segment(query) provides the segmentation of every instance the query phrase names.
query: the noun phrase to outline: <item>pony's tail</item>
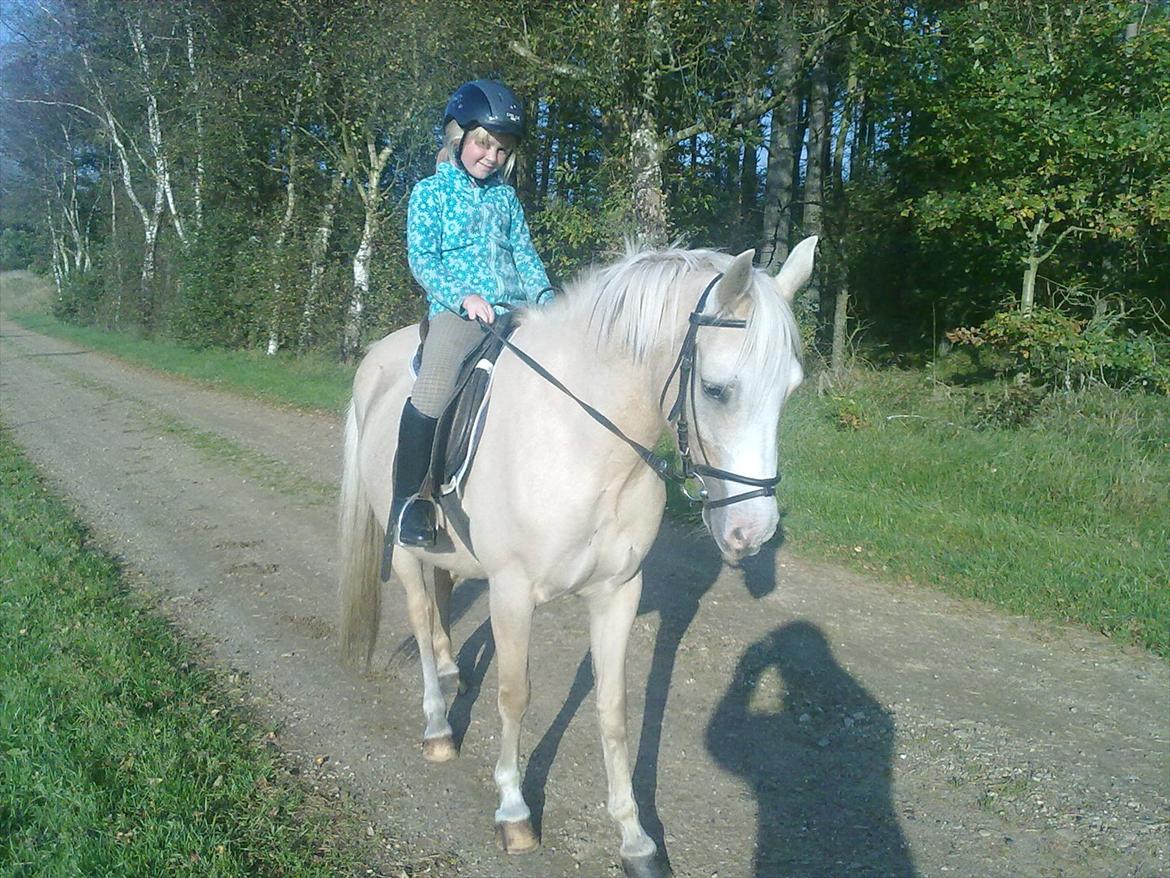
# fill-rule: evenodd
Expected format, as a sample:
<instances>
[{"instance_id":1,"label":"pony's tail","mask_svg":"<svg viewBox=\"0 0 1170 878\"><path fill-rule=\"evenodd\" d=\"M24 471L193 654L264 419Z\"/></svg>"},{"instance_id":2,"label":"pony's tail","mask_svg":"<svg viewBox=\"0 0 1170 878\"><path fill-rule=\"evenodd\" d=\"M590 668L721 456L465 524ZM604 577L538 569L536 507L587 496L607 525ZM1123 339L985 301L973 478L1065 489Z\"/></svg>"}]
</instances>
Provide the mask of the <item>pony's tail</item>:
<instances>
[{"instance_id":1,"label":"pony's tail","mask_svg":"<svg viewBox=\"0 0 1170 878\"><path fill-rule=\"evenodd\" d=\"M340 495L339 538L340 577L339 586L340 619L339 634L341 659L345 664L353 665L364 659L365 665L369 666L376 643L380 619L381 582L379 573L383 541L383 529L373 514L361 480L358 463L359 437L355 405L352 399L347 414L344 436L344 462Z\"/></svg>"}]
</instances>

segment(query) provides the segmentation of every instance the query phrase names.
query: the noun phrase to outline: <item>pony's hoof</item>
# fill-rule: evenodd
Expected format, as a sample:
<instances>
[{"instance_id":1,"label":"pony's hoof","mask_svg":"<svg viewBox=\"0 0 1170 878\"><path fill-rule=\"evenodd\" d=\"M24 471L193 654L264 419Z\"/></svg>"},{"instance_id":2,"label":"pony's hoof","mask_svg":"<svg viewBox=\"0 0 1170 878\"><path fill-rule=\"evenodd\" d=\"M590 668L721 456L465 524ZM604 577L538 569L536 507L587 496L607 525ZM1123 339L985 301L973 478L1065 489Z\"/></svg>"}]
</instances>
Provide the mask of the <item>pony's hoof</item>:
<instances>
[{"instance_id":1,"label":"pony's hoof","mask_svg":"<svg viewBox=\"0 0 1170 878\"><path fill-rule=\"evenodd\" d=\"M449 698L466 693L467 687L459 673L455 672L450 674L440 675L439 679L440 689L445 698Z\"/></svg>"},{"instance_id":2,"label":"pony's hoof","mask_svg":"<svg viewBox=\"0 0 1170 878\"><path fill-rule=\"evenodd\" d=\"M666 861L655 852L641 857L623 857L622 862L624 873L628 878L671 878L673 873Z\"/></svg>"},{"instance_id":3,"label":"pony's hoof","mask_svg":"<svg viewBox=\"0 0 1170 878\"><path fill-rule=\"evenodd\" d=\"M423 740L422 751L424 760L434 763L448 762L454 759L458 756L451 734L436 738Z\"/></svg>"},{"instance_id":4,"label":"pony's hoof","mask_svg":"<svg viewBox=\"0 0 1170 878\"><path fill-rule=\"evenodd\" d=\"M539 847L540 843L530 821L526 819L512 822L501 822L496 824L497 842L502 851L509 854L517 854L529 852Z\"/></svg>"}]
</instances>

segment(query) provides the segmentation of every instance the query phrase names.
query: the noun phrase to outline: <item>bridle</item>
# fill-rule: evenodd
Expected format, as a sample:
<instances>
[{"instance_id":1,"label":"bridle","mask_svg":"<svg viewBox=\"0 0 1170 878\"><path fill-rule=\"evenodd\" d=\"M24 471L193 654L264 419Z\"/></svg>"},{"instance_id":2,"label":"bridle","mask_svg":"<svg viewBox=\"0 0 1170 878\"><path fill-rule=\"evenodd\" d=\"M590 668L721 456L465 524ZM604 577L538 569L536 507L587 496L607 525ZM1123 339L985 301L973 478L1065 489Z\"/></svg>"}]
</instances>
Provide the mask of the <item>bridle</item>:
<instances>
[{"instance_id":1,"label":"bridle","mask_svg":"<svg viewBox=\"0 0 1170 878\"><path fill-rule=\"evenodd\" d=\"M693 462L689 442L689 424L687 416L687 396L694 398L697 378L694 366L698 329L704 327L746 329L747 320L721 318L703 313L710 293L723 275L718 273L706 286L689 318L689 327L674 365L669 373L660 395L660 408L665 399L670 382L677 372L679 378L678 393L667 417L668 423L674 420L682 467L678 474L670 474L686 496L693 502L701 503L705 508L716 508L758 497L774 495L776 486L780 480L780 474L767 478L748 477L709 465L697 422L695 426L695 439L705 462L697 463ZM718 500L710 500L704 476L730 481L753 487L755 489ZM696 496L686 489L686 482L692 478L701 485ZM660 473L665 480L669 477Z\"/></svg>"},{"instance_id":2,"label":"bridle","mask_svg":"<svg viewBox=\"0 0 1170 878\"><path fill-rule=\"evenodd\" d=\"M491 334L540 376L574 400L587 414L634 450L664 482L677 484L687 498L705 508L718 508L758 497L772 496L781 477L756 478L742 475L709 465L696 422L695 437L704 462L698 464L693 460L689 440L689 424L687 416L687 396L695 392L696 373L694 367L699 327L746 329L747 320L722 318L703 314L710 293L723 276L720 272L707 284L689 318L689 326L674 364L660 394L660 409L671 381L677 373L679 379L678 394L667 416L667 422L674 422L682 467L676 470L667 459L627 436L606 416L576 395L531 356L515 345L491 325L480 323L483 330ZM710 500L704 477L735 482L753 489L717 500ZM699 484L698 491L693 494L686 488L691 479Z\"/></svg>"}]
</instances>

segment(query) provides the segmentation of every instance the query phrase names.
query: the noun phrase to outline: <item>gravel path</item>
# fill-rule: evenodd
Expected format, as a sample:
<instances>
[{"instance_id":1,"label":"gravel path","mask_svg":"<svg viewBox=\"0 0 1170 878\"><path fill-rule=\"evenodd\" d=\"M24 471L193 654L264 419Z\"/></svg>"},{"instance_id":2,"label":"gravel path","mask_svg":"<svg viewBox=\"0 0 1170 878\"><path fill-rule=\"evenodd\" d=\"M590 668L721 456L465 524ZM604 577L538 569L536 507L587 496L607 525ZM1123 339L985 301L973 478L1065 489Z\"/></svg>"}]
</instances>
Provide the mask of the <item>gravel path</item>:
<instances>
[{"instance_id":1,"label":"gravel path","mask_svg":"<svg viewBox=\"0 0 1170 878\"><path fill-rule=\"evenodd\" d=\"M635 785L647 827L663 844L678 876L1170 876L1170 670L1164 662L1081 631L1041 626L921 589L881 582L794 558L786 546L762 554L737 571L723 567L709 538L666 526L648 562L645 595L630 647L630 726L638 761ZM312 781L358 801L433 874L473 876L617 876L617 833L607 817L583 606L568 598L539 610L533 640L533 699L522 744L527 761L525 788L545 844L535 855L507 858L494 848L495 673L484 582L464 582L455 593L455 633L469 690L450 707L462 757L449 765L425 765L419 753L421 688L404 609L391 590L373 673L360 676L337 665L334 642L334 489L340 469L340 420L257 403L129 366L5 322L0 340L2 421L96 531L184 627L208 643L216 661L240 674Z\"/></svg>"}]
</instances>

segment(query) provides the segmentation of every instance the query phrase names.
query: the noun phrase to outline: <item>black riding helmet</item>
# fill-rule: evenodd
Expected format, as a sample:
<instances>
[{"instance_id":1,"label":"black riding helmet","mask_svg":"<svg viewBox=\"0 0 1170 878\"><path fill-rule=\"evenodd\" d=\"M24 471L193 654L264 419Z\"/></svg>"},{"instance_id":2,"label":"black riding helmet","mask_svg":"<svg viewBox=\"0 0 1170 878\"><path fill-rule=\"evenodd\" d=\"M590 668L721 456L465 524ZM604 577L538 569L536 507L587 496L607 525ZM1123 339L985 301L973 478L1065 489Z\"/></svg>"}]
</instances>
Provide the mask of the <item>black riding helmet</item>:
<instances>
[{"instance_id":1,"label":"black riding helmet","mask_svg":"<svg viewBox=\"0 0 1170 878\"><path fill-rule=\"evenodd\" d=\"M454 119L466 133L477 127L482 127L496 135L505 134L519 139L523 137L525 125L525 112L520 102L509 87L498 81L480 79L466 83L458 88L448 101L443 121L443 128Z\"/></svg>"}]
</instances>

